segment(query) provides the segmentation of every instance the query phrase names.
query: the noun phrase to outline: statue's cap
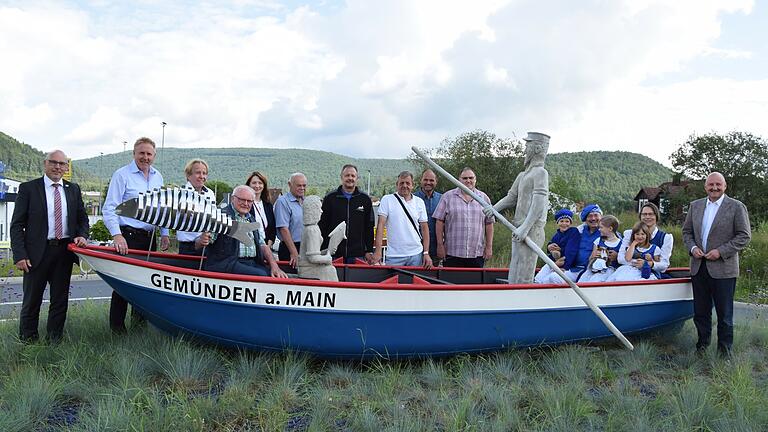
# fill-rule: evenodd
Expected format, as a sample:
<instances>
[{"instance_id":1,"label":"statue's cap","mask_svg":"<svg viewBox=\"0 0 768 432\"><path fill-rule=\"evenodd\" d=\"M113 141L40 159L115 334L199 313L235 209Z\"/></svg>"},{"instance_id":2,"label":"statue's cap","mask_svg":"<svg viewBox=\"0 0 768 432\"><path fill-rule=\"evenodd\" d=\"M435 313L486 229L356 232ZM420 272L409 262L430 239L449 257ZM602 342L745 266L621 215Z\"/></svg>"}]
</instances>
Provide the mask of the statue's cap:
<instances>
[{"instance_id":1,"label":"statue's cap","mask_svg":"<svg viewBox=\"0 0 768 432\"><path fill-rule=\"evenodd\" d=\"M522 139L525 141L539 141L547 143L549 142L550 136L543 133L535 132L528 132L526 137Z\"/></svg>"}]
</instances>

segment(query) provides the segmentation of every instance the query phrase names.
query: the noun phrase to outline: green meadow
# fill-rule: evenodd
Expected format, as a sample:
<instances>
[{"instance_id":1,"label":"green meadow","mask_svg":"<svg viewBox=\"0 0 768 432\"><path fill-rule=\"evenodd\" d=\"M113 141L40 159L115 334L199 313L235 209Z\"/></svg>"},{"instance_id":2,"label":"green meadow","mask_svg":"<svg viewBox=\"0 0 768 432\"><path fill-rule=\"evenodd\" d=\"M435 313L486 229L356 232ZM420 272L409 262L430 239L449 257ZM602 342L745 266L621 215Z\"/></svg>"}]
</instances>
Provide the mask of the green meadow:
<instances>
[{"instance_id":1,"label":"green meadow","mask_svg":"<svg viewBox=\"0 0 768 432\"><path fill-rule=\"evenodd\" d=\"M702 358L694 354L694 331L690 321L678 332L645 339L632 338L636 349L631 352L612 342L512 350L497 353L436 359L353 361L324 361L293 353L269 354L218 348L170 337L150 327L129 330L128 336L113 336L107 328L107 305L89 303L71 308L64 341L60 345L22 344L16 338L17 322L0 322L0 431L520 431L759 431L768 429L768 329L762 321L737 325L733 360L721 360L712 350Z\"/></svg>"},{"instance_id":2,"label":"green meadow","mask_svg":"<svg viewBox=\"0 0 768 432\"><path fill-rule=\"evenodd\" d=\"M131 329L126 336L112 336L107 325L108 305L88 302L71 307L64 340L60 345L22 344L16 339L18 321L0 321L0 431L491 431L768 431L768 328L765 321L750 320L737 323L733 359L721 360L713 350L700 357L694 353L695 331L690 320L680 330L644 338L631 338L636 350L629 352L613 340L599 343L512 350L497 353L434 359L351 361L319 360L295 353L266 354L215 347L165 335L150 326ZM738 286L738 298L753 303L766 303L767 224L756 228L752 242L742 256L742 272ZM493 266L506 266L510 239L507 229L496 224ZM675 236L674 266L687 266L688 258L682 247L680 227L663 227ZM636 214L619 215L623 228L636 221ZM554 223L547 224L547 238L554 232Z\"/></svg>"}]
</instances>

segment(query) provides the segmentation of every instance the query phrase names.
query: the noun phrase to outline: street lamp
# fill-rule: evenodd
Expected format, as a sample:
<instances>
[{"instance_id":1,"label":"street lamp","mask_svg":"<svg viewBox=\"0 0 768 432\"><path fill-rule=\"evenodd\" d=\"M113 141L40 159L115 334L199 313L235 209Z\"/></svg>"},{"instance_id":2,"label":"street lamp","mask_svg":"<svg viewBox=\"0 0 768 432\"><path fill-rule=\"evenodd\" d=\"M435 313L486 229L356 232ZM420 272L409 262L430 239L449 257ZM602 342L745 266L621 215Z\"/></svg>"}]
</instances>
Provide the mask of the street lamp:
<instances>
[{"instance_id":1,"label":"street lamp","mask_svg":"<svg viewBox=\"0 0 768 432\"><path fill-rule=\"evenodd\" d=\"M99 199L98 203L99 211L101 211L102 203L102 199L103 185L102 181L103 171L103 152L100 152L99 155Z\"/></svg>"},{"instance_id":2,"label":"street lamp","mask_svg":"<svg viewBox=\"0 0 768 432\"><path fill-rule=\"evenodd\" d=\"M368 174L367 191L367 192L370 197L371 191L370 183L371 179L371 170L369 169L367 170Z\"/></svg>"},{"instance_id":3,"label":"street lamp","mask_svg":"<svg viewBox=\"0 0 768 432\"><path fill-rule=\"evenodd\" d=\"M164 163L164 133L167 123L163 121L162 123L161 121L162 126L162 130L161 147L161 153L160 158Z\"/></svg>"}]
</instances>

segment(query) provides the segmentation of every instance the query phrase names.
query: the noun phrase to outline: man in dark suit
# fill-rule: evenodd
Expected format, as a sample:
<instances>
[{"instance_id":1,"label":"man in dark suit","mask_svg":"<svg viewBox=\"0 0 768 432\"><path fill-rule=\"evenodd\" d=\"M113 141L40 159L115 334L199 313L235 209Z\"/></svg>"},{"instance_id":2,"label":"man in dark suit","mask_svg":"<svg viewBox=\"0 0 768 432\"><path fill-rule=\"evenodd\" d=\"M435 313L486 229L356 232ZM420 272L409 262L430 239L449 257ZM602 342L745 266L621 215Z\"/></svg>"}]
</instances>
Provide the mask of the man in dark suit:
<instances>
[{"instance_id":1,"label":"man in dark suit","mask_svg":"<svg viewBox=\"0 0 768 432\"><path fill-rule=\"evenodd\" d=\"M739 252L745 248L751 239L751 231L747 209L741 202L725 195L726 182L722 174L713 171L706 179L705 188L708 197L693 201L690 205L682 230L683 240L691 256L690 264L692 278L694 302L694 323L698 332L697 352L703 353L711 342L711 316L713 303L717 316L717 347L720 354L725 357L730 357L733 341L733 300L737 278L739 274Z\"/></svg>"},{"instance_id":2,"label":"man in dark suit","mask_svg":"<svg viewBox=\"0 0 768 432\"><path fill-rule=\"evenodd\" d=\"M67 245L73 242L79 246L85 246L89 230L89 224L78 184L63 181L62 176L69 170L68 159L62 151L57 150L48 154L44 162L44 176L24 183L20 185L10 228L12 250L16 267L24 272L23 283L23 298L20 319L20 338L24 341L34 341L38 339L38 328L39 314L46 283L50 285L50 303L46 338L54 343L62 339L68 304L68 296L73 263L77 261L76 255L67 250Z\"/></svg>"}]
</instances>

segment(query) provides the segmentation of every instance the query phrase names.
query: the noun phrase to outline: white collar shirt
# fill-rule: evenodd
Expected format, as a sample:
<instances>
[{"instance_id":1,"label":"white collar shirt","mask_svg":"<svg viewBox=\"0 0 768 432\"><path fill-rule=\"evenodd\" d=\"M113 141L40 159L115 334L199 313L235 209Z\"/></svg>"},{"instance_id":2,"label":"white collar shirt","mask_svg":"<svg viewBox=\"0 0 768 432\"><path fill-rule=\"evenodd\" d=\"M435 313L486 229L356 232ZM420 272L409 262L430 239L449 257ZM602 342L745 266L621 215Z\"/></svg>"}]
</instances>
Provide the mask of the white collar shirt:
<instances>
[{"instance_id":1,"label":"white collar shirt","mask_svg":"<svg viewBox=\"0 0 768 432\"><path fill-rule=\"evenodd\" d=\"M62 213L62 227L63 225L62 237L65 238L69 237L67 218L68 216L66 195L64 191L64 184L62 180L58 182L53 182L49 177L43 176L45 188L48 226L47 239L55 239L55 225L54 188L53 184L58 183L60 187L58 187L61 199Z\"/></svg>"},{"instance_id":2,"label":"white collar shirt","mask_svg":"<svg viewBox=\"0 0 768 432\"><path fill-rule=\"evenodd\" d=\"M714 202L708 199L706 201L706 205L702 221L702 246L704 251L707 252L707 244L708 238L712 225L717 213L721 206L724 199L725 195L722 195L719 199Z\"/></svg>"}]
</instances>

